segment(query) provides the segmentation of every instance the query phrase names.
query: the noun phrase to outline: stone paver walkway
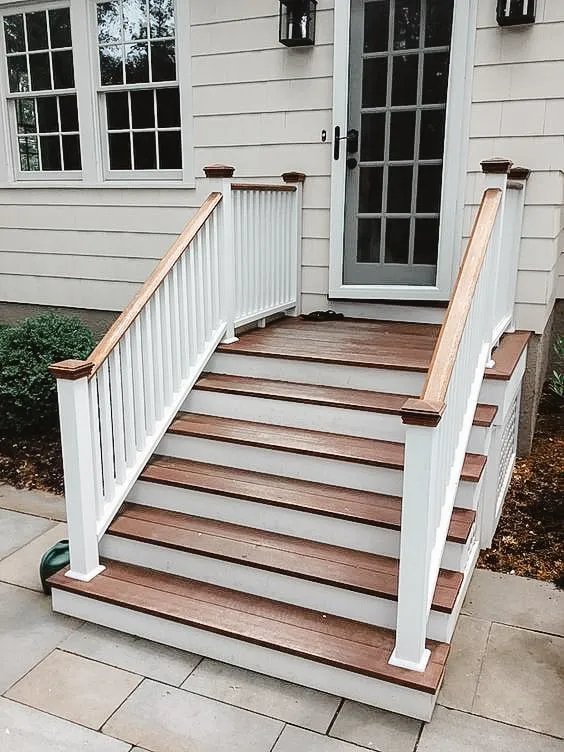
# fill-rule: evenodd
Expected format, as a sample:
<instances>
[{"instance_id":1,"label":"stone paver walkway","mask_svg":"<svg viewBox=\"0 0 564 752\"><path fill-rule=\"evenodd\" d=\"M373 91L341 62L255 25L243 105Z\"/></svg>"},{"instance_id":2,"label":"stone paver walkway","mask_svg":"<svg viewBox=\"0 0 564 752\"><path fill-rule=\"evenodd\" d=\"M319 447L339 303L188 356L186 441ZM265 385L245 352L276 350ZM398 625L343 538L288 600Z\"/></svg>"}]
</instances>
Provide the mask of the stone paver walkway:
<instances>
[{"instance_id":1,"label":"stone paver walkway","mask_svg":"<svg viewBox=\"0 0 564 752\"><path fill-rule=\"evenodd\" d=\"M459 622L440 699L431 723L427 724L283 682L52 613L49 599L42 594L37 572L40 556L55 542L65 537L64 510L60 499L43 494L20 492L0 485L0 751L5 752L235 752L449 752L564 752L564 593L546 583L479 570L474 575Z\"/></svg>"}]
</instances>

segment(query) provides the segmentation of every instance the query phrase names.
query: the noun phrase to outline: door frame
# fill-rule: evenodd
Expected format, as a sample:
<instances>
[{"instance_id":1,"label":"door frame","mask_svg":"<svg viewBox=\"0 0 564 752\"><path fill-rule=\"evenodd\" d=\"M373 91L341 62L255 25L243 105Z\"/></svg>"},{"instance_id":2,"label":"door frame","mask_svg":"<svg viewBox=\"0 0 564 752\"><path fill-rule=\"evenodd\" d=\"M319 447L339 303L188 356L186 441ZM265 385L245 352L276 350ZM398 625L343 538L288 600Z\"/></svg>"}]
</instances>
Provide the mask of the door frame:
<instances>
[{"instance_id":1,"label":"door frame","mask_svg":"<svg viewBox=\"0 0 564 752\"><path fill-rule=\"evenodd\" d=\"M333 299L441 301L448 299L462 252L461 244L466 187L471 101L478 0L455 0L446 111L445 146L443 161L443 183L440 212L440 221L436 284L432 286L398 285L344 285L343 280L345 213L346 150L342 147L339 160L332 159L331 186L329 297ZM350 0L335 0L334 17L333 122L333 132L338 125L344 135L347 131L349 90Z\"/></svg>"}]
</instances>

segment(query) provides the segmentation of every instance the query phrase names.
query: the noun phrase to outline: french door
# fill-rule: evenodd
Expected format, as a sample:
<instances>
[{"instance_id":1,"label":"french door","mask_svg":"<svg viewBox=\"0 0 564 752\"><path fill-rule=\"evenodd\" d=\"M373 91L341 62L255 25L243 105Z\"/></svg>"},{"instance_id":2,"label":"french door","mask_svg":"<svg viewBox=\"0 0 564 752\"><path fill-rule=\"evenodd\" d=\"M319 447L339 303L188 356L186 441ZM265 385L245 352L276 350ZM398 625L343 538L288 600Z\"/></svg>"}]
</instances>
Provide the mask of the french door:
<instances>
[{"instance_id":1,"label":"french door","mask_svg":"<svg viewBox=\"0 0 564 752\"><path fill-rule=\"evenodd\" d=\"M444 186L445 131L453 23L454 0L351 0L348 48L348 138L342 141L342 157L346 164L344 180L345 185L342 280L344 285L359 285L433 287L437 282L441 197Z\"/></svg>"}]
</instances>

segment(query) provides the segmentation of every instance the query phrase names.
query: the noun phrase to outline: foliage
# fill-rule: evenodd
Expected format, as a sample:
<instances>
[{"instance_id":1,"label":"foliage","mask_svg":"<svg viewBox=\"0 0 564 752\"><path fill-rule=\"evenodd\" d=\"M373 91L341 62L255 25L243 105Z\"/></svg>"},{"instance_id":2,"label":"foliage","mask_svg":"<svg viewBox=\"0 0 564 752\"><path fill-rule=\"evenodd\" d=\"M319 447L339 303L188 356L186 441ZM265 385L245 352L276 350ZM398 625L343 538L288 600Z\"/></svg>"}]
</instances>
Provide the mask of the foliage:
<instances>
[{"instance_id":1,"label":"foliage","mask_svg":"<svg viewBox=\"0 0 564 752\"><path fill-rule=\"evenodd\" d=\"M48 314L33 318L26 319L17 325L0 329L0 433L6 436L45 435L58 427L58 409L55 379L48 373L48 365L69 358L85 359L96 344L93 335L78 318Z\"/></svg>"},{"instance_id":2,"label":"foliage","mask_svg":"<svg viewBox=\"0 0 564 752\"><path fill-rule=\"evenodd\" d=\"M564 336L557 337L557 339L553 347L557 357L557 368L553 370L552 374L549 380L549 386L552 392L561 398L564 398L564 373L562 369L564 365Z\"/></svg>"}]
</instances>

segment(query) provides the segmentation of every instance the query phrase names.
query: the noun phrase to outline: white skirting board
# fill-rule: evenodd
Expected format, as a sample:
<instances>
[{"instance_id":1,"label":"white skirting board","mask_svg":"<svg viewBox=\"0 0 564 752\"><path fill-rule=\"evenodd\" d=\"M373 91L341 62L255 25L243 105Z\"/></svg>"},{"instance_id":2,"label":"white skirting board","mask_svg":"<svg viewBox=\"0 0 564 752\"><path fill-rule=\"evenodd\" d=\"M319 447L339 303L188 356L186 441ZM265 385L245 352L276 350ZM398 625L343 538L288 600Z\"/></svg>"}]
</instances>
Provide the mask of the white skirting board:
<instances>
[{"instance_id":1,"label":"white skirting board","mask_svg":"<svg viewBox=\"0 0 564 752\"><path fill-rule=\"evenodd\" d=\"M425 721L430 721L437 696L388 682L347 671L286 653L169 620L54 588L53 597L53 610L87 621L243 668L311 688Z\"/></svg>"}]
</instances>

